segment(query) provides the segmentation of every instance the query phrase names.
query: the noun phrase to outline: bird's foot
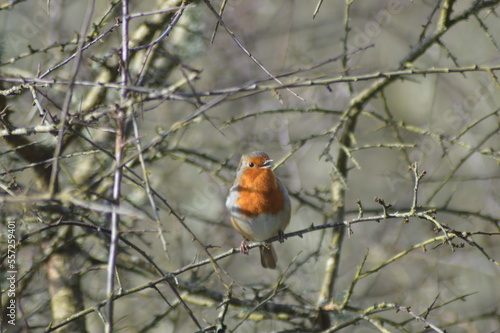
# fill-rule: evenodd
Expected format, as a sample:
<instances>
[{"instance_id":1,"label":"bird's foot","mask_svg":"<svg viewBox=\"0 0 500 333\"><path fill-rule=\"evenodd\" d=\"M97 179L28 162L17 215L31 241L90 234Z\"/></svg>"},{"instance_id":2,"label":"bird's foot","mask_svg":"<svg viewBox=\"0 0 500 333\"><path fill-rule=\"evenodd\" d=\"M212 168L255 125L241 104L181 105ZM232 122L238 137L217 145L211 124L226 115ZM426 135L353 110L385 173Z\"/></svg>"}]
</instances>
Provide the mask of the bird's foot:
<instances>
[{"instance_id":1,"label":"bird's foot","mask_svg":"<svg viewBox=\"0 0 500 333\"><path fill-rule=\"evenodd\" d=\"M282 243L285 241L285 235L283 231L281 230L279 230L278 233L278 240L281 244Z\"/></svg>"},{"instance_id":2,"label":"bird's foot","mask_svg":"<svg viewBox=\"0 0 500 333\"><path fill-rule=\"evenodd\" d=\"M240 248L240 252L243 254L248 255L249 251L249 249L246 242L248 240L244 238L242 242L241 243Z\"/></svg>"}]
</instances>

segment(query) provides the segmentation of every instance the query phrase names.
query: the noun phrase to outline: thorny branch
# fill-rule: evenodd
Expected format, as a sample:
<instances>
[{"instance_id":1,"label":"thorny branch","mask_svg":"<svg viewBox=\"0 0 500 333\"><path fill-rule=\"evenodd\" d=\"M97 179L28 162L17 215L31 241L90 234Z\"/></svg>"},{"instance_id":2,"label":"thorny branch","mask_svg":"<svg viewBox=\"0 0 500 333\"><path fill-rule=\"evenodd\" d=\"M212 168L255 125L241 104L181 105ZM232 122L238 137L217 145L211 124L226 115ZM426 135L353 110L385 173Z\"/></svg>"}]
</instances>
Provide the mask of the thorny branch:
<instances>
[{"instance_id":1,"label":"thorny branch","mask_svg":"<svg viewBox=\"0 0 500 333\"><path fill-rule=\"evenodd\" d=\"M378 199L383 209L383 214L368 216L362 216L342 222L313 225L305 229L299 230L285 234L286 240L295 237L303 237L303 235L321 230L356 224L364 222L379 222L383 220L396 219L408 222L410 218L417 218L442 225L432 216L436 214L436 209L410 209L405 212L390 212L390 205ZM121 236L120 240L125 242L134 248L162 274L160 278L143 285L112 295L114 300L145 289L155 287L157 284L175 279L177 284L181 281L176 277L181 274L209 264L213 261L218 261L239 253L239 248L234 248L207 259L194 262L177 270L167 273L161 271L151 258L144 252ZM376 272L391 263L401 258L409 252L433 243L450 242L454 239L471 239L472 235L481 233L458 231L442 226L443 235L426 241L413 247L389 260L377 268L362 273L363 263L359 266L358 271L349 290L353 289L356 281ZM71 317L66 321L50 327L49 331L54 330L80 317L97 310L108 302L104 300L102 302ZM111 235L110 230L92 225L73 222L66 222L62 221L56 224L48 226L42 229L54 228L60 225L73 225L86 228L91 228ZM419 181L425 173L416 173L417 165L413 164L410 168L413 172L417 189L413 191L415 196L418 192ZM347 295L340 307L329 305L325 306L325 310L349 309ZM248 244L250 250L278 240L278 236L265 242ZM270 308L264 307L265 311L286 311L276 303L269 304ZM492 260L476 243L468 241L468 245L475 246L490 260L498 265L497 261ZM43 230L37 230L22 238L18 245ZM303 308L301 312L309 313L308 317L313 317L316 310ZM230 304L241 306L243 304L235 303L233 298ZM184 289L187 285L181 283L180 288ZM192 292L196 293L198 291L187 288ZM269 300L261 304L268 304ZM414 197L413 202L417 202ZM289 308L293 313L293 308ZM228 305L227 300L224 304Z\"/></svg>"},{"instance_id":2,"label":"thorny branch","mask_svg":"<svg viewBox=\"0 0 500 333\"><path fill-rule=\"evenodd\" d=\"M13 178L10 184L1 182L0 186L8 195L0 197L0 203L22 206L46 225L21 236L17 245L29 245L37 237L64 226L87 230L108 236L114 233L117 251L126 257L129 251L136 251L155 278L136 287L116 291L110 286L109 298L100 297L101 301L59 322L49 325L46 331L53 331L93 312L106 321L105 305L112 306L113 301L148 289L159 290L159 284L168 283L176 297L175 302L167 302L173 306L182 305L202 332L223 332L233 311L252 309L268 318L286 321L315 318L319 310L335 315L340 311L353 315L354 319L334 324L327 330L333 332L365 320L383 333L388 325L404 330L403 326L377 315L381 310L394 310L405 313L437 332L444 332L424 315L418 315L406 307L391 303L382 303L365 309L353 307L351 299L360 280L377 272L417 249L432 245L448 244L453 250L469 245L498 267L499 263L477 240L478 236L496 236L500 233L455 230L436 216L437 212L448 211L460 216L447 207L432 209L419 207L419 189L426 172L419 172L415 163L410 166L414 179L411 207L397 210L382 198L375 199L380 206L376 211L366 209L360 199L356 202L358 210L351 213L356 218L333 220L331 212L325 212L323 204L316 204L302 192L290 192L299 204L320 213L328 223L318 219L318 223L286 234L287 238L300 237L322 231L345 228L350 236L359 224L392 220L414 223L418 221L430 222L438 235L411 246L374 267L366 269L369 250L359 265L345 295L338 301L317 307L309 305L301 296L291 292L293 288L285 284L290 277L281 275L279 282L268 298L255 297L247 299L232 295L235 285L224 285L226 293L210 289L199 283L198 268L212 266L213 271L225 273L218 263L240 252L235 248L213 255L215 246L205 245L191 228L186 218L153 188L147 164L168 154L183 154L194 159L184 161L207 173L211 170L196 163L196 157L217 166L216 177L226 181L227 166L209 153L186 149L172 143L174 137L182 143L182 137L201 115L222 103L250 97L258 93L312 87L324 87L331 91L330 86L346 83L354 96L347 110L329 110L320 107L292 108L258 111L246 114L236 113L224 124L228 126L240 121L291 113L316 113L340 118L340 122L323 133L313 133L308 137L291 142L295 144L286 158L298 153L311 141L327 137L330 142L323 156L328 156L335 141L341 136L339 148L343 165L332 166L341 187L348 187L348 161L362 167L354 152L370 148L414 148L416 144L405 144L399 134L397 144L382 144L357 145L353 139L357 123L349 121L360 115L368 116L394 128L465 148L468 152L442 183L447 183L471 155L477 154L499 160L498 151L484 149L484 143L496 134L497 128L476 145L460 139L474 126L488 117L498 117L498 110L466 126L456 137L444 137L437 132L398 121L391 115L386 118L363 107L389 84L399 78L404 79L429 75L487 73L499 89L495 71L500 70L498 65L478 65L449 68L415 68L413 62L433 45L441 46L454 62L458 63L443 39L446 32L456 24L474 16L495 46L494 37L478 14L483 9L494 10L499 1L475 1L462 13L454 15L454 0L437 3L423 28L417 44L400 63L398 69L352 76L348 63L351 53L346 52L350 28L350 16L345 16L345 34L342 76L338 72L317 76L313 71L335 62L339 57L332 58L308 68L282 74L272 74L243 44L241 38L230 30L219 14L215 13L217 23L222 25L239 48L269 76L264 79L251 81L244 85L229 85L225 88L198 90L193 81L201 77L201 71L195 69L174 83L143 85L140 79L136 85L129 84L127 66L133 56L128 51L139 53L142 49L157 47L162 56L171 56L161 45L176 25L188 1L178 2L176 6L153 12L124 16L102 30L107 17L120 2L111 3L108 11L90 34L84 33L67 43L55 43L17 55L2 64L17 64L21 59L60 48L77 47L39 75L22 77L6 69L0 81L15 84L10 88L0 87L0 97L20 98L25 91L30 90L39 113L45 112L39 98L44 92L63 88L67 97L62 107L62 119L33 126L14 127L7 121L0 133L2 137L24 137L43 134L59 135L58 142L62 145L62 136L80 126L89 130L92 126L117 136L114 155L110 149L93 138L87 141L95 150L63 154L63 146L50 158L34 161L20 167L3 166L0 175ZM160 200L169 212L202 249L203 258L197 258L185 266L166 272L159 263L118 228L118 221L156 221L159 235L164 232L155 200ZM100 163L91 184L76 184L77 192L58 193L54 182L61 172L54 171L51 194L24 195L29 190L16 188L15 172L54 163L85 154L101 155L116 164L111 169ZM136 122L150 109L146 102L155 101L158 105L168 100L185 102L196 107L192 113L182 114L183 120L172 124L171 130L159 131L149 144L141 145L140 123L134 122L134 141L138 151L129 155L125 133L100 125L101 120L131 109ZM127 29L126 20L147 15L161 16L171 11L170 20L156 20L157 28L151 21L140 28L144 35L122 38L122 52L112 50L101 59L91 57L109 76L104 75L95 80L56 74L73 62L75 74L83 52L111 38L117 26ZM126 183L146 191L154 213L150 213L140 206L130 207L120 188L115 187L112 200L108 198L105 184L114 174L116 187ZM220 304L216 324L203 328L185 302L199 305L193 295L202 295L204 300ZM82 111L68 107L74 87L92 89L96 94L89 93ZM91 215L104 215L114 213L116 223L108 229L82 220L95 221ZM46 207L57 206L67 214L55 223L45 219ZM487 219L498 229L498 220L480 213L471 211L465 214ZM356 95L355 82L375 82ZM110 284L114 282L113 275L117 264L108 259ZM111 103L104 96L120 92L120 101ZM20 1L10 1L0 9L13 9ZM250 249L278 240L273 238L265 242L250 244ZM435 14L439 16L436 32L427 32L436 20ZM144 231L129 230L131 235L140 239ZM182 273L192 273L193 282L182 279ZM284 300L283 295L294 298L300 305ZM319 1L314 16L318 14L323 1ZM249 314L242 320L259 320ZM141 167L142 177L132 168ZM346 12L354 1L346 1ZM149 65L149 59L142 62L144 69ZM115 82L119 72L122 82ZM74 216L82 217L81 221L74 221ZM162 239L164 252L168 244ZM118 175L125 170L123 181ZM120 158L121 153L127 153L127 158ZM102 186L104 190L94 190L96 186ZM122 62L112 63L119 56ZM175 59L183 66L184 59ZM332 205L333 199L323 201ZM107 324L112 328L113 321L109 320ZM2 252L2 262L7 259ZM437 307L431 306L428 313ZM15 147L12 152L23 148Z\"/></svg>"}]
</instances>

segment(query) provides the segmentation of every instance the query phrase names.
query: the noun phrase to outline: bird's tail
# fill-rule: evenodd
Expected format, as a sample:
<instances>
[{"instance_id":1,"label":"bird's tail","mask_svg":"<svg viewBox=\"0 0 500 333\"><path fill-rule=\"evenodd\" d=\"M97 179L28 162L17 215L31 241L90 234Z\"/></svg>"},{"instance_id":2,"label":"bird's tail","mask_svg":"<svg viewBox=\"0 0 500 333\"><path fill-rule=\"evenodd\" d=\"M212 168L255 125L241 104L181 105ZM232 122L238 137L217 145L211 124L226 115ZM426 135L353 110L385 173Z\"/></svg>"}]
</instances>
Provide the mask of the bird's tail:
<instances>
[{"instance_id":1,"label":"bird's tail","mask_svg":"<svg viewBox=\"0 0 500 333\"><path fill-rule=\"evenodd\" d=\"M264 246L260 247L261 263L264 268L275 269L278 260L277 255L272 245L273 244L267 244Z\"/></svg>"}]
</instances>

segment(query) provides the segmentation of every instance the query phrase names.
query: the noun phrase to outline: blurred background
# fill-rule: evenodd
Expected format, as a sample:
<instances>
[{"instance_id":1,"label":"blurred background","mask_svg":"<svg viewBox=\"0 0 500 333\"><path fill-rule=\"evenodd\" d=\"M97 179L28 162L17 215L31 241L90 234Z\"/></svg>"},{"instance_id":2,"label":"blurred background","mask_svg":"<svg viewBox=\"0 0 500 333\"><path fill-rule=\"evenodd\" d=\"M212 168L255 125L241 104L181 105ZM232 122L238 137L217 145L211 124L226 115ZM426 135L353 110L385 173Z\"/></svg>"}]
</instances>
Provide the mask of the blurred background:
<instances>
[{"instance_id":1,"label":"blurred background","mask_svg":"<svg viewBox=\"0 0 500 333\"><path fill-rule=\"evenodd\" d=\"M500 142L499 23L497 15L499 1L284 1L237 0L227 1L129 1L128 63L125 69L122 60L122 1L49 1L10 1L0 6L1 55L0 66L2 137L0 143L2 280L3 330L41 332L61 322L58 332L104 332L109 235L119 115L124 114L124 174L120 196L120 247L118 252L114 332L211 332L213 325L235 332L442 332L492 332L499 329ZM411 213L416 178L408 166L417 163L419 172L426 171L418 186L418 213L435 208L435 223L413 213L406 224L402 217L352 223L349 235L346 228L315 230L275 246L280 260L276 271L262 269L255 248L246 257L238 253L199 266L195 264L239 246L242 238L230 225L224 203L242 153L264 149L276 163L276 172L291 194L293 213L288 232L325 224L359 219L359 199L364 217L384 215L376 196L391 204L388 212ZM17 270L17 326L7 324L7 264L9 221L15 223ZM175 274L170 286L158 280L167 272ZM119 89L126 71L128 92L125 98ZM58 175L52 174L54 157L60 155ZM232 294L227 306L219 306L230 289ZM58 135L66 111L65 137ZM209 7L222 12L222 25ZM414 312L397 311L396 303Z\"/></svg>"}]
</instances>

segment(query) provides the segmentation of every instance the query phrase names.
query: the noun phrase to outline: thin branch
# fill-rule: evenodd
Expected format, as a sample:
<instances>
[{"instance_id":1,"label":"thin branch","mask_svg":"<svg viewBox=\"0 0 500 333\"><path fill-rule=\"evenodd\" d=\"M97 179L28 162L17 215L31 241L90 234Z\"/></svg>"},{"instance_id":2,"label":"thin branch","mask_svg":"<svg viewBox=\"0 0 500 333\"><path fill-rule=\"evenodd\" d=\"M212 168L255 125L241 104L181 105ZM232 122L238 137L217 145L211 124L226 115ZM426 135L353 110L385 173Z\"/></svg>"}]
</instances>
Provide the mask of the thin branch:
<instances>
[{"instance_id":1,"label":"thin branch","mask_svg":"<svg viewBox=\"0 0 500 333\"><path fill-rule=\"evenodd\" d=\"M116 167L114 173L112 199L113 197L111 219L111 235L109 245L106 286L108 300L106 308L107 310L107 316L105 324L105 333L112 333L114 325L114 301L113 294L115 294L116 259L118 252L118 246L120 218L116 210L120 203L121 190L123 171L122 163L124 155L124 143L126 139L125 126L125 110L117 109L116 121L117 125L115 141L115 163ZM128 74L129 51L129 17L129 0L122 0L121 15L122 20L121 39L121 65L121 83L123 87L120 92L121 105L125 104L127 97Z\"/></svg>"},{"instance_id":2,"label":"thin branch","mask_svg":"<svg viewBox=\"0 0 500 333\"><path fill-rule=\"evenodd\" d=\"M424 171L420 173L418 173L418 165L416 161L415 163L410 166L410 170L413 172L414 180L413 196L413 200L411 208L411 212L416 212L418 208L417 204L418 198L418 192L420 180L425 176L426 172Z\"/></svg>"},{"instance_id":3,"label":"thin branch","mask_svg":"<svg viewBox=\"0 0 500 333\"><path fill-rule=\"evenodd\" d=\"M275 81L281 86L284 84L274 75L265 68L262 63L251 54L243 45L236 36L229 28L215 10L208 0L203 0L204 2L213 14L235 42L240 49L262 70L270 77ZM287 90L293 95L302 101L306 101L304 99L287 87L283 88Z\"/></svg>"},{"instance_id":4,"label":"thin branch","mask_svg":"<svg viewBox=\"0 0 500 333\"><path fill-rule=\"evenodd\" d=\"M48 193L53 197L56 193L58 189L59 159L63 151L64 138L66 131L67 119L76 79L81 63L83 51L84 49L85 39L82 39L79 44L76 53L74 65L72 71L72 75L69 81L69 86L65 96L64 103L62 109L61 122L58 134L58 141L54 153L54 162L52 165L50 180L48 186ZM95 0L93 0L88 3L87 11L81 33L82 37L86 35L91 23L93 13L94 13Z\"/></svg>"},{"instance_id":5,"label":"thin branch","mask_svg":"<svg viewBox=\"0 0 500 333\"><path fill-rule=\"evenodd\" d=\"M424 76L434 74L449 74L456 73L460 74L470 72L483 72L490 73L500 70L500 65L496 66L486 66L473 65L461 67L453 68L448 67L442 68L406 69L402 69L349 76L342 75L333 77L311 78L294 79L280 84L265 84L266 80L259 80L258 83L250 83L244 86L231 87L222 89L215 89L208 91L197 91L195 96L202 97L221 95L234 98L241 97L247 97L249 92L253 94L273 90L279 90L287 88L298 88L316 86L325 86L343 83L353 83L363 81L386 80L393 80L399 78L415 76ZM38 84L50 86L55 84L65 86L70 84L70 80L60 79L49 79L9 77L0 77L0 81L20 84L7 90L0 90L0 95L19 94L21 90L30 88L26 83L34 84ZM174 98L181 100L196 97L187 92L172 94L171 87L161 89L130 85L126 88L130 91L145 94L147 99L163 98L170 95ZM76 86L93 87L99 87L118 90L122 89L122 84L107 82L105 83L92 81L76 80L72 83ZM361 92L353 102L356 103L374 93L367 90L362 95ZM378 81L372 89L377 89L377 92L383 88Z\"/></svg>"},{"instance_id":6,"label":"thin branch","mask_svg":"<svg viewBox=\"0 0 500 333\"><path fill-rule=\"evenodd\" d=\"M447 182L451 179L462 165L475 153L484 145L484 143L497 134L500 129L500 125L493 130L489 133L484 136L484 138L473 147L470 150L467 154L460 159L460 160L450 172L444 180L436 187L427 200L427 203L430 203Z\"/></svg>"},{"instance_id":7,"label":"thin branch","mask_svg":"<svg viewBox=\"0 0 500 333\"><path fill-rule=\"evenodd\" d=\"M37 134L49 133L54 135L58 133L57 128L55 125L39 125L37 126L31 127L17 128L10 130L0 130L0 137L11 136L13 135L26 136Z\"/></svg>"}]
</instances>

